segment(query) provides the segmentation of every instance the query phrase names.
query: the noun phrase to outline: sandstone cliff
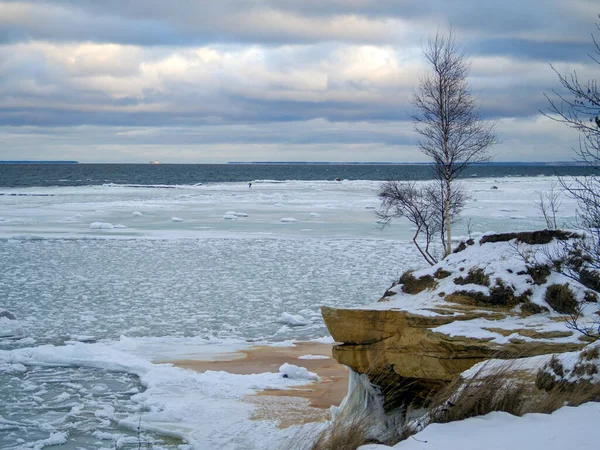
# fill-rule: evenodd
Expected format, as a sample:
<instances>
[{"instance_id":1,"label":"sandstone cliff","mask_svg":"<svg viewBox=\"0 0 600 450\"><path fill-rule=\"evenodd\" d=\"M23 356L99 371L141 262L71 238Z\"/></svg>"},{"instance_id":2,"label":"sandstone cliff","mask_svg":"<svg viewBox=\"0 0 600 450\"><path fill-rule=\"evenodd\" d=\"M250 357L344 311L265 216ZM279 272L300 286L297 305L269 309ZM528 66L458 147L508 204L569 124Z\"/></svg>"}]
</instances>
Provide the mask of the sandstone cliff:
<instances>
[{"instance_id":1,"label":"sandstone cliff","mask_svg":"<svg viewBox=\"0 0 600 450\"><path fill-rule=\"evenodd\" d=\"M570 244L580 237L568 233L544 231L540 232L485 236L476 242L471 240L436 266L416 272L405 273L384 295L378 302L354 309L322 308L323 317L332 336L339 344L333 348L334 357L357 373L365 374L386 393L394 390L394 399L387 397L388 407L394 402L418 402L438 386L445 384L475 364L489 358L500 357L509 359L579 350L590 340L565 324L576 317L581 325L597 320L598 305L595 290L573 279L573 273L566 273L565 267L555 267L561 262L554 259L577 247ZM585 270L585 260L574 264L569 270Z\"/></svg>"}]
</instances>

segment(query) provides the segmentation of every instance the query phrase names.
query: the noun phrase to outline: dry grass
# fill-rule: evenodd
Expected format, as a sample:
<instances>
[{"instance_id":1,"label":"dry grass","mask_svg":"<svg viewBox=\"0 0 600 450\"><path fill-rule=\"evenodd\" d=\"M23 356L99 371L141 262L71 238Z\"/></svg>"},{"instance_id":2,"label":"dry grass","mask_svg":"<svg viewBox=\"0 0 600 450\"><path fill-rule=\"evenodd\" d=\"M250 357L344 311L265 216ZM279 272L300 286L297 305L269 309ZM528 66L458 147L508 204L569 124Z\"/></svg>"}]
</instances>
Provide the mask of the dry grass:
<instances>
[{"instance_id":1,"label":"dry grass","mask_svg":"<svg viewBox=\"0 0 600 450\"><path fill-rule=\"evenodd\" d=\"M563 314L576 314L579 305L572 290L570 288L568 283L564 284L553 284L548 287L545 294L545 301L556 311Z\"/></svg>"},{"instance_id":2,"label":"dry grass","mask_svg":"<svg viewBox=\"0 0 600 450\"><path fill-rule=\"evenodd\" d=\"M429 419L431 423L445 423L487 414L493 411L503 411L515 415L522 415L524 399L527 389L524 385L507 379L505 374L499 372L481 379L476 377L467 380L459 379L449 385L433 396L429 405Z\"/></svg>"},{"instance_id":3,"label":"dry grass","mask_svg":"<svg viewBox=\"0 0 600 450\"><path fill-rule=\"evenodd\" d=\"M368 436L370 430L374 424L367 416L363 415L354 419L346 420L336 420L319 435L310 450L354 450L363 445L370 443L378 443L375 441L369 441Z\"/></svg>"},{"instance_id":4,"label":"dry grass","mask_svg":"<svg viewBox=\"0 0 600 450\"><path fill-rule=\"evenodd\" d=\"M473 378L465 379L459 378L432 396L425 419L425 423L444 423L462 420L500 410L519 417L528 413L551 413L564 406L578 406L589 401L600 401L600 384L595 384L585 380L577 383L558 382L543 369L538 371L535 381L519 376L519 372L512 370L510 363L487 371L484 366ZM562 373L562 367L555 357L547 364L556 373ZM417 432L413 424L408 423L402 434L404 439ZM582 371L590 371L589 364L582 367Z\"/></svg>"}]
</instances>

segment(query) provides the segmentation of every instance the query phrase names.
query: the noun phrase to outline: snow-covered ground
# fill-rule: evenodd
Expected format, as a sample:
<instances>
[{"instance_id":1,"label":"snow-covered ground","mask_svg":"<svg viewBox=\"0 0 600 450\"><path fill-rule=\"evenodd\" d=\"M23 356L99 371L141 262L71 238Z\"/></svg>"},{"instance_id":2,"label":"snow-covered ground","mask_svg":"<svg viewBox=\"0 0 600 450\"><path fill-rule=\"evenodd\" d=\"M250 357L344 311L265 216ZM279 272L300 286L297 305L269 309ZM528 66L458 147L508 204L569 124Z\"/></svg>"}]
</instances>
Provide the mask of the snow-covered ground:
<instances>
[{"instance_id":1,"label":"snow-covered ground","mask_svg":"<svg viewBox=\"0 0 600 450\"><path fill-rule=\"evenodd\" d=\"M157 448L177 448L185 438L188 447L202 449L274 449L294 431L278 429L275 422L250 420L253 404L241 401L245 395L267 387L282 387L306 382L300 371L287 367L282 372L240 376L219 372L199 374L158 363L175 359L217 359L257 343L278 345L291 339L317 339L328 335L318 311L321 305L352 307L375 300L405 269L423 267L423 263L409 242L413 232L405 221L398 221L382 231L376 223L378 181L298 182L281 183L255 182L250 190L245 183L147 188L115 186L1 189L0 194L0 308L10 311L17 319L0 318L0 443L7 449L40 448L52 444L61 449L113 448L136 442L139 423ZM472 179L463 183L472 196L456 234L466 234L469 217L473 233L541 228L544 224L533 202L552 185L552 178ZM570 221L574 213L573 203L564 199L560 219Z\"/></svg>"},{"instance_id":2,"label":"snow-covered ground","mask_svg":"<svg viewBox=\"0 0 600 450\"><path fill-rule=\"evenodd\" d=\"M416 435L392 447L380 445L364 445L358 450L384 450L388 449L405 450L427 450L434 449L457 450L504 450L508 449L519 450L555 450L596 448L598 444L597 426L600 420L600 403L587 403L576 408L564 407L551 414L527 414L520 418L503 412L494 412L487 415L445 424L432 424Z\"/></svg>"}]
</instances>

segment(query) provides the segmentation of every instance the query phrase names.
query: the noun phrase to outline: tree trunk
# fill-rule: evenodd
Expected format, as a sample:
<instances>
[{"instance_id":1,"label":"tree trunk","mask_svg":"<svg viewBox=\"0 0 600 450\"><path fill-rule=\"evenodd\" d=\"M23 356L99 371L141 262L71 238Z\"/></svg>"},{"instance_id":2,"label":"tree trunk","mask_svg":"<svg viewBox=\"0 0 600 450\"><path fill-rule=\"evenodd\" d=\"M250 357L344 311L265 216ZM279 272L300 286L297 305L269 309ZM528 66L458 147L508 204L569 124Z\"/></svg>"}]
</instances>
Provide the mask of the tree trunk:
<instances>
[{"instance_id":1,"label":"tree trunk","mask_svg":"<svg viewBox=\"0 0 600 450\"><path fill-rule=\"evenodd\" d=\"M448 256L452 252L451 235L452 237L451 228L451 183L449 171L449 167L446 168L445 191L444 220L446 235L446 244L444 257Z\"/></svg>"}]
</instances>

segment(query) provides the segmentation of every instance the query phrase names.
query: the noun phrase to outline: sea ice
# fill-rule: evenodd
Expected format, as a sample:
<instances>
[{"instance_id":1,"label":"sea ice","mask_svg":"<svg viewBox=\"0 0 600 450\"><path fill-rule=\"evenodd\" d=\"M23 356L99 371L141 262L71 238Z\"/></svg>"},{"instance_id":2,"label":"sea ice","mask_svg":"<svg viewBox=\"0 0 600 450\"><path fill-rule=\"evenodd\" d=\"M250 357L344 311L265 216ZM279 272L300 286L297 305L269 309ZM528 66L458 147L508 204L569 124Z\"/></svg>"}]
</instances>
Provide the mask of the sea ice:
<instances>
[{"instance_id":1,"label":"sea ice","mask_svg":"<svg viewBox=\"0 0 600 450\"><path fill-rule=\"evenodd\" d=\"M172 217L172 221L175 222L183 222L184 220L184 219L177 217Z\"/></svg>"},{"instance_id":2,"label":"sea ice","mask_svg":"<svg viewBox=\"0 0 600 450\"><path fill-rule=\"evenodd\" d=\"M114 225L110 223L102 222L92 222L94 223L90 223L89 228L92 229L113 229L114 227Z\"/></svg>"},{"instance_id":3,"label":"sea ice","mask_svg":"<svg viewBox=\"0 0 600 450\"><path fill-rule=\"evenodd\" d=\"M132 216L136 217L140 217L143 216L143 213L138 211L134 211L133 213L132 211Z\"/></svg>"},{"instance_id":4,"label":"sea ice","mask_svg":"<svg viewBox=\"0 0 600 450\"><path fill-rule=\"evenodd\" d=\"M298 357L298 359L305 360L315 360L330 359L330 357L323 355L314 355L308 354L310 355L303 355Z\"/></svg>"},{"instance_id":5,"label":"sea ice","mask_svg":"<svg viewBox=\"0 0 600 450\"><path fill-rule=\"evenodd\" d=\"M297 219L296 219L292 217L286 217L279 220L284 223L292 223L297 222Z\"/></svg>"},{"instance_id":6,"label":"sea ice","mask_svg":"<svg viewBox=\"0 0 600 450\"><path fill-rule=\"evenodd\" d=\"M296 315L285 312L283 312L278 320L279 323L283 323L290 326L302 326L310 324L312 322L308 319L307 319L300 315Z\"/></svg>"},{"instance_id":7,"label":"sea ice","mask_svg":"<svg viewBox=\"0 0 600 450\"><path fill-rule=\"evenodd\" d=\"M0 319L0 337L8 337L12 338L19 337L23 337L25 333L23 328L17 320L12 320L7 317L2 316Z\"/></svg>"},{"instance_id":8,"label":"sea ice","mask_svg":"<svg viewBox=\"0 0 600 450\"><path fill-rule=\"evenodd\" d=\"M27 369L24 365L17 363L13 364L9 363L4 363L0 364L0 373L13 374L26 373Z\"/></svg>"},{"instance_id":9,"label":"sea ice","mask_svg":"<svg viewBox=\"0 0 600 450\"><path fill-rule=\"evenodd\" d=\"M294 379L312 380L316 381L320 380L317 374L309 371L305 368L286 363L284 363L279 369L280 374L285 378Z\"/></svg>"}]
</instances>

